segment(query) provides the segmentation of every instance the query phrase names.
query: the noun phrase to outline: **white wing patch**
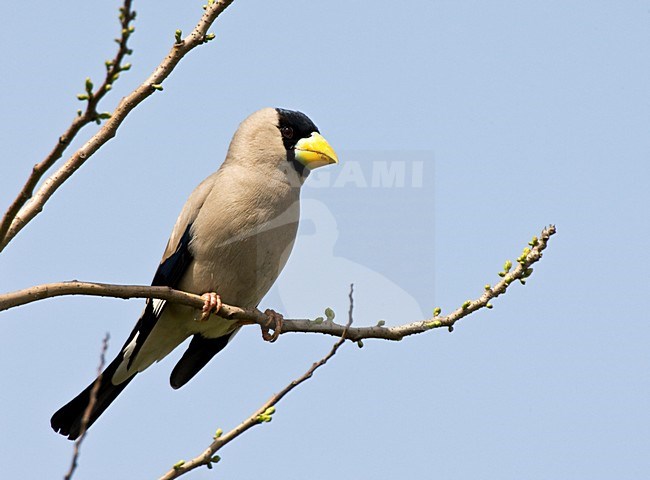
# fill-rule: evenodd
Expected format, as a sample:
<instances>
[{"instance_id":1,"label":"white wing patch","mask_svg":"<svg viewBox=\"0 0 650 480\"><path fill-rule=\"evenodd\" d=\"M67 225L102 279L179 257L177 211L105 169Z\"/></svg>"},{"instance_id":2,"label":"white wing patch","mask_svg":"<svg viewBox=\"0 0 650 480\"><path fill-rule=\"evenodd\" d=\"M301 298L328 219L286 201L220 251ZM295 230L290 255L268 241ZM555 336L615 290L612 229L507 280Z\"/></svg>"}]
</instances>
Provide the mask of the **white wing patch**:
<instances>
[{"instance_id":1,"label":"white wing patch","mask_svg":"<svg viewBox=\"0 0 650 480\"><path fill-rule=\"evenodd\" d=\"M116 371L111 380L114 385L118 385L130 377L128 372L128 368L129 360L137 344L140 333L138 330L135 335L133 339L126 345L122 352L123 354L123 359L120 363Z\"/></svg>"},{"instance_id":2,"label":"white wing patch","mask_svg":"<svg viewBox=\"0 0 650 480\"><path fill-rule=\"evenodd\" d=\"M129 367L130 360L137 345L140 334L140 331L135 333L133 338L124 348L122 352L123 356L123 359L112 378L112 383L118 385L127 379L134 373L140 370L132 370L137 365L133 364L131 370ZM166 300L153 299L152 302L153 315L158 319L159 319L166 304ZM146 367L140 369L141 372Z\"/></svg>"},{"instance_id":3,"label":"white wing patch","mask_svg":"<svg viewBox=\"0 0 650 480\"><path fill-rule=\"evenodd\" d=\"M131 342L124 348L123 353L124 358L123 363L128 363L129 360L137 344L137 340L139 336L140 332L138 331L135 335Z\"/></svg>"},{"instance_id":4,"label":"white wing patch","mask_svg":"<svg viewBox=\"0 0 650 480\"><path fill-rule=\"evenodd\" d=\"M162 310L166 304L166 300L154 299L152 300L153 306L153 313L156 318L159 318L162 311Z\"/></svg>"}]
</instances>

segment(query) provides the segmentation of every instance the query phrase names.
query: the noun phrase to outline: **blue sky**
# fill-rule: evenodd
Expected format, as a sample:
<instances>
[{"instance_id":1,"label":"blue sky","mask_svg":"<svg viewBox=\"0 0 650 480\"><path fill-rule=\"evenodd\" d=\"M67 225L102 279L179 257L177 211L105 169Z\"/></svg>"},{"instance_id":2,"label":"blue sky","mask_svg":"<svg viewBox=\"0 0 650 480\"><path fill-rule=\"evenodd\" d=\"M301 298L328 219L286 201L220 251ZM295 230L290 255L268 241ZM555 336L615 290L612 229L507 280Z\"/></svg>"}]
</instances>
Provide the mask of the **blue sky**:
<instances>
[{"instance_id":1,"label":"blue sky","mask_svg":"<svg viewBox=\"0 0 650 480\"><path fill-rule=\"evenodd\" d=\"M150 282L178 212L194 186L220 165L237 123L259 107L279 106L307 112L340 156L341 164L310 179L304 190L304 222L287 268L261 306L296 316L318 316L328 305L344 315L348 283L356 284L357 325L408 322L440 305L445 312L480 294L485 283L494 283L504 260L516 258L529 239L553 222L559 231L526 287L516 285L489 310L460 322L453 334L438 330L396 343L366 341L363 350L348 344L322 371L281 403L272 423L260 426L223 450L217 470L200 469L187 478L331 478L646 479L650 473L649 361L650 327L647 311L649 218L647 214L650 143L650 4L646 1L448 2L235 2L213 27L217 39L188 55L159 92L136 109L111 141L66 183L39 215L0 256L0 290L4 292L44 282L74 279L136 284ZM328 351L333 339L313 335L283 335L276 344L262 343L258 329L248 328L184 389L172 391L167 378L180 350L139 376L91 430L83 449L76 479L156 478L179 459L194 457L208 444L216 428L230 429ZM53 478L66 472L73 445L49 430L50 415L93 379L103 334L111 332L110 357L115 354L139 315L142 301L62 297L0 313L0 458L6 478ZM100 80L104 60L113 56L118 2L16 3L4 12L1 117L4 158L0 163L0 207L6 208L34 164L47 154L80 105L75 98L87 76ZM110 110L158 64L170 47L177 27L188 33L202 12L200 2L136 3L133 68L116 83L102 110Z\"/></svg>"}]
</instances>

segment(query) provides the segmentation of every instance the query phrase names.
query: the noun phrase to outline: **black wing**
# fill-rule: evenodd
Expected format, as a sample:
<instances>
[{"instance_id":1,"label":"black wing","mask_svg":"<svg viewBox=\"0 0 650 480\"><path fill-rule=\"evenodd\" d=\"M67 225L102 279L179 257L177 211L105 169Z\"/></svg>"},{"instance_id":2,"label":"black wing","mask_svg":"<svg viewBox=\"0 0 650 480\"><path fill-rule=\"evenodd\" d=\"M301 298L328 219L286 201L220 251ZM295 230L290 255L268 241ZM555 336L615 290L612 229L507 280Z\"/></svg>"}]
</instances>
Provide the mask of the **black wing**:
<instances>
[{"instance_id":1,"label":"black wing","mask_svg":"<svg viewBox=\"0 0 650 480\"><path fill-rule=\"evenodd\" d=\"M118 385L113 384L112 380L116 372L128 354L128 367L136 356L155 325L165 305L164 301L148 299L143 313L119 354L106 368L99 379L94 381L72 400L57 411L51 418L51 425L54 430L72 440L78 438L81 432L82 419L91 397L91 391L96 382L99 382L96 395L96 401L90 414L86 428L90 427L96 420L125 388L136 375L131 376ZM174 253L162 262L153 279L152 285L176 287L193 259L189 246L191 239L191 223L185 231ZM135 338L135 345L127 348Z\"/></svg>"},{"instance_id":2,"label":"black wing","mask_svg":"<svg viewBox=\"0 0 650 480\"><path fill-rule=\"evenodd\" d=\"M176 250L160 264L155 274L152 282L152 286L167 286L173 288L177 287L183 275L193 260L193 256L189 248L191 240L191 230L192 224L189 224L180 240ZM123 347L124 350L132 341L138 335L135 346L130 353L128 367L130 367L134 359L154 327L166 305L166 301L147 299L146 305L144 311Z\"/></svg>"}]
</instances>

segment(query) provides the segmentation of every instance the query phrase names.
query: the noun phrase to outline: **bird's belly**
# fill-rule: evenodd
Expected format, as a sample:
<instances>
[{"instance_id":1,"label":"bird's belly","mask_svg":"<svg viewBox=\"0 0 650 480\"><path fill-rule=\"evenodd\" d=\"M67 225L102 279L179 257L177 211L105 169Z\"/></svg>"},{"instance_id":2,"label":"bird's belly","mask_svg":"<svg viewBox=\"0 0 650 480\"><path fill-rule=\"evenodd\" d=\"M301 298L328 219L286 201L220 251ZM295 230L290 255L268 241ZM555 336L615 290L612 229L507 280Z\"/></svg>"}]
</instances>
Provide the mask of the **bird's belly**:
<instances>
[{"instance_id":1,"label":"bird's belly","mask_svg":"<svg viewBox=\"0 0 650 480\"><path fill-rule=\"evenodd\" d=\"M201 294L214 291L220 295L224 303L244 307L255 307L269 290L285 265L294 243L297 227L297 219L295 223L285 224L275 228L266 229L219 244L214 244L197 250L191 269L184 277L179 287L183 290Z\"/></svg>"}]
</instances>

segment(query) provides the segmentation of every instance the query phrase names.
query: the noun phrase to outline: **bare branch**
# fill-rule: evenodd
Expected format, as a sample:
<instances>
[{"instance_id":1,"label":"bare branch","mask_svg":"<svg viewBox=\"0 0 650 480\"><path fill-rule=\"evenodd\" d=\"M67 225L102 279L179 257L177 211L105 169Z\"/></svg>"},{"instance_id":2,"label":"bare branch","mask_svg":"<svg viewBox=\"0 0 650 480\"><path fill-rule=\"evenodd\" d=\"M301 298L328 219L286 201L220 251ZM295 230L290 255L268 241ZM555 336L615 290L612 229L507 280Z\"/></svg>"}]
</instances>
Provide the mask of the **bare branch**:
<instances>
[{"instance_id":1,"label":"bare branch","mask_svg":"<svg viewBox=\"0 0 650 480\"><path fill-rule=\"evenodd\" d=\"M89 282L82 282L74 280L74 281L45 284L34 286L21 290L0 295L0 311L27 304L39 300L61 296L77 295L101 296L126 299L133 298L156 298L198 308L202 308L204 301L200 296L172 289L168 287L152 286L117 285Z\"/></svg>"},{"instance_id":2,"label":"bare branch","mask_svg":"<svg viewBox=\"0 0 650 480\"><path fill-rule=\"evenodd\" d=\"M90 392L90 399L82 418L79 438L75 442L71 464L68 473L64 476L64 480L70 480L72 477L77 467L78 459L81 445L85 437L90 415L97 401L97 396L101 382L102 373L105 363L105 356L108 346L110 336L107 332L103 340L100 355L100 361L97 370L97 377Z\"/></svg>"},{"instance_id":3,"label":"bare branch","mask_svg":"<svg viewBox=\"0 0 650 480\"><path fill-rule=\"evenodd\" d=\"M490 301L503 294L514 281L525 282L532 272L532 265L540 260L550 238L557 231L553 225L543 230L539 239L535 237L517 260L516 268L508 267L501 272L502 278L495 286L487 286L480 297L466 302L460 307L447 315L442 316L436 312L432 318L395 326L386 326L378 324L374 326L349 328L346 333L346 338L353 341L373 338L398 341L405 337L438 328L452 328L456 322L482 308L491 308ZM157 298L201 309L205 301L198 295L174 290L168 287L130 286L113 285L72 281L40 285L18 291L0 295L0 311L39 300L64 295L81 295L106 296L120 298ZM323 321L307 319L284 319L281 333L318 333L341 337L347 326L328 321ZM239 320L266 326L268 322L268 316L256 309L243 309L239 307L224 304L219 312L219 317L232 320Z\"/></svg>"},{"instance_id":4,"label":"bare branch","mask_svg":"<svg viewBox=\"0 0 650 480\"><path fill-rule=\"evenodd\" d=\"M49 177L33 195L28 203L25 203L15 215L8 230L0 242L0 251L2 251L24 226L42 211L44 205L56 190L102 146L115 136L119 127L130 112L147 98L155 92L162 90L162 83L171 73L185 55L198 46L215 37L206 33L220 14L231 4L234 0L219 0L213 2L209 2L202 17L190 34L183 39L178 39L173 45L170 52L147 79L131 93L123 98L111 116L97 133L80 148L53 174Z\"/></svg>"},{"instance_id":5,"label":"bare branch","mask_svg":"<svg viewBox=\"0 0 650 480\"><path fill-rule=\"evenodd\" d=\"M205 465L212 469L212 464L219 461L219 457L214 456L217 451L251 428L262 423L270 422L275 411L275 406L291 391L312 377L316 370L326 364L337 352L340 346L345 342L347 333L353 321L353 285L350 285L348 321L344 328L338 341L334 344L329 353L315 363L300 377L294 380L278 393L274 395L263 405L239 425L223 435L219 429L213 441L205 451L188 462L182 461L177 462L172 468L162 476L159 480L171 480L199 467Z\"/></svg>"},{"instance_id":6,"label":"bare branch","mask_svg":"<svg viewBox=\"0 0 650 480\"><path fill-rule=\"evenodd\" d=\"M112 84L122 70L128 70L127 66L122 65L123 58L131 52L127 44L129 38L132 32L131 22L135 19L135 12L131 10L132 0L124 0L124 4L120 9L120 20L121 34L118 40L118 51L112 60L106 62L107 69L105 78L102 84L93 92L91 83L90 91L86 95L87 104L85 112L81 113L75 117L66 131L59 137L55 146L44 160L34 166L30 175L23 187L0 221L0 239L4 238L20 210L32 196L34 189L46 171L50 169L61 156L81 129L94 121L99 121L97 106L104 96L110 89ZM0 242L3 247L5 242Z\"/></svg>"}]
</instances>

